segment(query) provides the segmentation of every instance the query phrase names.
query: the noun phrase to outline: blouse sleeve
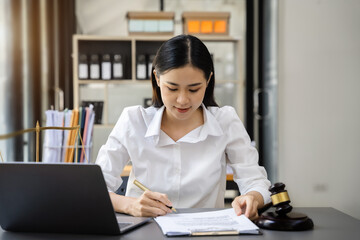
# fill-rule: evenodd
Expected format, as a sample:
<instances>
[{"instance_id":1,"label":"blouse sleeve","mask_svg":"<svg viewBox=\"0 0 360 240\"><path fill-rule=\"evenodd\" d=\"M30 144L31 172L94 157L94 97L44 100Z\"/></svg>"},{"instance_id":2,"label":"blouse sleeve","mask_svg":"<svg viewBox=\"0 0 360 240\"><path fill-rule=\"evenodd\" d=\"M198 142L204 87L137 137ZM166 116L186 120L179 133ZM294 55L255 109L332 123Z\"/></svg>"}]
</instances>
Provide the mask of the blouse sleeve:
<instances>
[{"instance_id":1,"label":"blouse sleeve","mask_svg":"<svg viewBox=\"0 0 360 240\"><path fill-rule=\"evenodd\" d=\"M109 191L114 192L120 187L122 183L121 174L124 168L130 159L128 152L124 144L128 129L128 118L126 108L121 115L114 128L110 134L106 143L100 149L97 157L96 162L101 168Z\"/></svg>"},{"instance_id":2,"label":"blouse sleeve","mask_svg":"<svg viewBox=\"0 0 360 240\"><path fill-rule=\"evenodd\" d=\"M227 127L225 131L229 140L226 149L227 164L232 168L234 175L234 180L237 184L242 195L243 195L251 191L258 191L263 197L265 204L270 202L270 191L269 193L270 182L267 178L267 174L265 168L258 165L258 160L259 158L257 150L252 146L248 135L244 126L233 108L229 106L226 110Z\"/></svg>"}]
</instances>

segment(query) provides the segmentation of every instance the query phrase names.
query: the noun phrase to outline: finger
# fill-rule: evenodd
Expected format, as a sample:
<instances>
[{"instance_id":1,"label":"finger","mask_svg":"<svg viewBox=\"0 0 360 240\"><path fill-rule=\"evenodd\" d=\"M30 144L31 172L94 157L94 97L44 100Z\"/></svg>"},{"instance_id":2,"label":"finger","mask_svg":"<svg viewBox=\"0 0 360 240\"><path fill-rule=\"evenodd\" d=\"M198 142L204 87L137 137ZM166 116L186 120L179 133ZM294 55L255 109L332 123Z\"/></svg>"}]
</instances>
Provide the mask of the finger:
<instances>
[{"instance_id":1,"label":"finger","mask_svg":"<svg viewBox=\"0 0 360 240\"><path fill-rule=\"evenodd\" d=\"M145 191L143 195L144 195L144 199L146 199L146 204L152 207L159 208L163 210L163 211L167 213L171 213L172 211L168 206L158 199L160 199L166 197L167 201L171 203L167 198L168 197L164 194L158 193L157 192ZM166 196L161 196L164 195Z\"/></svg>"},{"instance_id":2,"label":"finger","mask_svg":"<svg viewBox=\"0 0 360 240\"><path fill-rule=\"evenodd\" d=\"M165 212L167 213L171 213L173 211L168 206L157 200L151 200L151 203L150 201L149 206L161 209Z\"/></svg>"},{"instance_id":3,"label":"finger","mask_svg":"<svg viewBox=\"0 0 360 240\"><path fill-rule=\"evenodd\" d=\"M159 208L153 207L146 205L141 205L139 208L140 216L153 217L161 216L166 214L168 212L166 212Z\"/></svg>"},{"instance_id":4,"label":"finger","mask_svg":"<svg viewBox=\"0 0 360 240\"><path fill-rule=\"evenodd\" d=\"M170 211L170 212L172 211L163 204L155 200L150 199L145 197L141 197L138 201L138 209L140 213L141 211L141 215L146 216L155 216L164 215Z\"/></svg>"},{"instance_id":5,"label":"finger","mask_svg":"<svg viewBox=\"0 0 360 240\"><path fill-rule=\"evenodd\" d=\"M150 198L158 201L164 204L164 205L172 207L172 203L168 198L166 194L155 192L149 191L145 191L146 196Z\"/></svg>"},{"instance_id":6,"label":"finger","mask_svg":"<svg viewBox=\"0 0 360 240\"><path fill-rule=\"evenodd\" d=\"M242 213L240 202L241 200L238 196L237 199L236 197L232 203L232 206L237 216L241 215Z\"/></svg>"},{"instance_id":7,"label":"finger","mask_svg":"<svg viewBox=\"0 0 360 240\"><path fill-rule=\"evenodd\" d=\"M241 214L245 214L246 210L246 205L247 207L246 202L246 197L241 197L241 199L240 199L239 203L241 210Z\"/></svg>"},{"instance_id":8,"label":"finger","mask_svg":"<svg viewBox=\"0 0 360 240\"><path fill-rule=\"evenodd\" d=\"M256 210L256 208L252 208L251 213L250 211L250 216L248 217L250 220L254 220L258 218L257 208Z\"/></svg>"},{"instance_id":9,"label":"finger","mask_svg":"<svg viewBox=\"0 0 360 240\"><path fill-rule=\"evenodd\" d=\"M253 215L251 219L251 220L255 220L255 219L259 218L258 209L258 205L255 201L253 209Z\"/></svg>"},{"instance_id":10,"label":"finger","mask_svg":"<svg viewBox=\"0 0 360 240\"><path fill-rule=\"evenodd\" d=\"M150 208L149 210L155 214L157 216L162 216L167 214L168 212L169 214L168 209L166 209L165 210L160 208L154 207L150 207ZM171 210L170 211L171 213Z\"/></svg>"},{"instance_id":11,"label":"finger","mask_svg":"<svg viewBox=\"0 0 360 240\"><path fill-rule=\"evenodd\" d=\"M244 200L246 209L245 212L245 216L249 218L250 218L251 215L252 217L253 209L253 201L251 199L247 198L246 198L245 202Z\"/></svg>"},{"instance_id":12,"label":"finger","mask_svg":"<svg viewBox=\"0 0 360 240\"><path fill-rule=\"evenodd\" d=\"M257 209L255 209L254 214L248 219L253 220L257 220L255 219L259 218L259 216L257 212Z\"/></svg>"},{"instance_id":13,"label":"finger","mask_svg":"<svg viewBox=\"0 0 360 240\"><path fill-rule=\"evenodd\" d=\"M167 206L172 207L173 205L172 203L168 198L167 194L157 193L155 194L159 194L158 200Z\"/></svg>"},{"instance_id":14,"label":"finger","mask_svg":"<svg viewBox=\"0 0 360 240\"><path fill-rule=\"evenodd\" d=\"M241 197L239 202L240 206L242 209L246 208L246 197Z\"/></svg>"},{"instance_id":15,"label":"finger","mask_svg":"<svg viewBox=\"0 0 360 240\"><path fill-rule=\"evenodd\" d=\"M168 208L162 203L157 200L153 199L154 198L149 198L149 196L148 194L144 194L143 196L139 198L139 203L143 206L147 206L149 207L162 209L163 211L167 211Z\"/></svg>"}]
</instances>

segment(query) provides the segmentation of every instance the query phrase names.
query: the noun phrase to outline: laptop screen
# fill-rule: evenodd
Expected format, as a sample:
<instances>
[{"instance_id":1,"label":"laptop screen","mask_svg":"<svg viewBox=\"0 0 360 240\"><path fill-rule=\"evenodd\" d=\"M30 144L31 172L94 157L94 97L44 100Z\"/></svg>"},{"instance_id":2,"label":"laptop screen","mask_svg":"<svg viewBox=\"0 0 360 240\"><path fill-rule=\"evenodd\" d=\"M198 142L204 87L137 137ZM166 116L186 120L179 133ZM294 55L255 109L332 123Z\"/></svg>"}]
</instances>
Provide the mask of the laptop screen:
<instances>
[{"instance_id":1,"label":"laptop screen","mask_svg":"<svg viewBox=\"0 0 360 240\"><path fill-rule=\"evenodd\" d=\"M118 225L101 169L98 165L88 164L54 164L32 163L0 163L0 224L3 229L11 231L52 232L82 233L101 234L120 234Z\"/></svg>"}]
</instances>

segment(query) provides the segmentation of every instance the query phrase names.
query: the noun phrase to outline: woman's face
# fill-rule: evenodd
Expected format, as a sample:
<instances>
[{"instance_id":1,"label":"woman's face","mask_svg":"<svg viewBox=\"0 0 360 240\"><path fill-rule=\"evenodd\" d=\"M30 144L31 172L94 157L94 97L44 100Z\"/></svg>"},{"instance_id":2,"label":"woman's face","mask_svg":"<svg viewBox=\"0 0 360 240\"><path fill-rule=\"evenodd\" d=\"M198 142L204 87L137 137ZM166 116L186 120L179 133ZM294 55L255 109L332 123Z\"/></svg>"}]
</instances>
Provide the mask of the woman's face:
<instances>
[{"instance_id":1,"label":"woman's face","mask_svg":"<svg viewBox=\"0 0 360 240\"><path fill-rule=\"evenodd\" d=\"M174 120L189 120L194 114L201 105L204 97L207 84L207 79L205 79L204 72L201 70L190 65L186 65L186 66L168 71L158 77L154 71L156 77L157 83L160 88L161 96L164 104L166 108L166 115Z\"/></svg>"}]
</instances>

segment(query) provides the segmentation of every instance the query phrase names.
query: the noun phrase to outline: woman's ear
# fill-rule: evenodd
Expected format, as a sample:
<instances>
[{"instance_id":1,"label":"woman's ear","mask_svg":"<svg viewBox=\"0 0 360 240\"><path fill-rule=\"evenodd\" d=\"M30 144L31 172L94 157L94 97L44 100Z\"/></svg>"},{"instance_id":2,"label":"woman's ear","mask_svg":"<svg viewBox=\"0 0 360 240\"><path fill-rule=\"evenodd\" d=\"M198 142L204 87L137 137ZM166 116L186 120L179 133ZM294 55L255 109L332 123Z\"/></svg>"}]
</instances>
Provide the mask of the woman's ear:
<instances>
[{"instance_id":1,"label":"woman's ear","mask_svg":"<svg viewBox=\"0 0 360 240\"><path fill-rule=\"evenodd\" d=\"M158 87L160 87L160 80L157 74L155 69L154 68L153 73L154 74Z\"/></svg>"}]
</instances>

